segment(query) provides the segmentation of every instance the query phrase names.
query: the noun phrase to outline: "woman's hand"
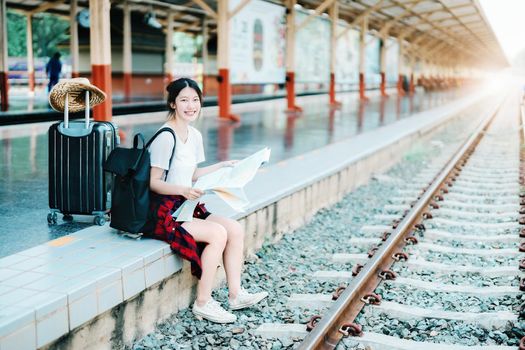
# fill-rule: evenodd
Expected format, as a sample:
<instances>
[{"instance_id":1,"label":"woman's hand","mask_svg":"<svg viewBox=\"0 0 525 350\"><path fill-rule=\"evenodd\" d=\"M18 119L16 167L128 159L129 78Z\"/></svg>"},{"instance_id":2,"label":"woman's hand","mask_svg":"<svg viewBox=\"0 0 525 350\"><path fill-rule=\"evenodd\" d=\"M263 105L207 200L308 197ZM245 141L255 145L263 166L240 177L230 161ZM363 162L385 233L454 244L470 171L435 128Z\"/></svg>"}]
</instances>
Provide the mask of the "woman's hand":
<instances>
[{"instance_id":1,"label":"woman's hand","mask_svg":"<svg viewBox=\"0 0 525 350\"><path fill-rule=\"evenodd\" d=\"M182 195L186 198L186 199L191 200L197 199L201 197L204 193L202 190L194 188L188 187L183 191Z\"/></svg>"},{"instance_id":2,"label":"woman's hand","mask_svg":"<svg viewBox=\"0 0 525 350\"><path fill-rule=\"evenodd\" d=\"M237 160L227 160L229 161L225 161L221 162L221 167L232 167L239 161Z\"/></svg>"}]
</instances>

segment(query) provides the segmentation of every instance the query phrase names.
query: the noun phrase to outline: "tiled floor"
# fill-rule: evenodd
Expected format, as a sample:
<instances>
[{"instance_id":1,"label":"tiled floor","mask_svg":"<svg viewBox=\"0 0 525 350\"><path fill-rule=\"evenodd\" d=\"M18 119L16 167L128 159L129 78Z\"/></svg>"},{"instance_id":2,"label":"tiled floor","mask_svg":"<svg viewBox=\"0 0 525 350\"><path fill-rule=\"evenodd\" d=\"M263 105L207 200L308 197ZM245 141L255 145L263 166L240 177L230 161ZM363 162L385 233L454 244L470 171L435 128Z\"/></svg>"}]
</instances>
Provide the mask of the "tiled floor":
<instances>
[{"instance_id":1,"label":"tiled floor","mask_svg":"<svg viewBox=\"0 0 525 350\"><path fill-rule=\"evenodd\" d=\"M353 136L406 117L415 113L434 108L464 95L467 91L453 90L452 91L428 93L418 92L415 96L398 98L394 95L386 99L370 95L370 101L361 104L354 94L340 94L339 99L343 104L342 110L332 110L327 106L327 95L298 98L298 102L305 110L304 115L288 115L283 112L284 100L276 100L260 103L254 109L253 105L234 105L234 112L239 113L242 119L242 123L221 122L214 118L201 117L195 124L204 136L207 164L226 159L240 159L266 146L272 149L271 162L277 162ZM0 151L2 159L0 166L0 216L2 220L0 231L0 258L21 251L92 225L92 217L75 217L74 222L64 222L59 218L58 225L48 226L46 218L48 211L48 195L47 132L48 124L29 124L10 127L0 127ZM164 113L151 114L153 122L148 120L148 116L130 116L116 118L118 125L128 136L140 131L147 137L151 136L163 121ZM129 145L131 136L123 142Z\"/></svg>"}]
</instances>

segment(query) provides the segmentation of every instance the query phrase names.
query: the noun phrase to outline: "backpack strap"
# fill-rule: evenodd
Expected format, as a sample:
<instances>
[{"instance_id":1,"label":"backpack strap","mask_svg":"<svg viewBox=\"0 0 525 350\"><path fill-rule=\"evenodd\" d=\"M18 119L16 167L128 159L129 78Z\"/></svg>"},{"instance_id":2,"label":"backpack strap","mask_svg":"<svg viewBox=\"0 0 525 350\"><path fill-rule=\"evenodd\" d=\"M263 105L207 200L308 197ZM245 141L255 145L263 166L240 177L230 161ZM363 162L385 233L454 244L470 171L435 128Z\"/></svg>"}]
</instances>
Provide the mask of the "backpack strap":
<instances>
[{"instance_id":1,"label":"backpack strap","mask_svg":"<svg viewBox=\"0 0 525 350\"><path fill-rule=\"evenodd\" d=\"M160 134L164 132L168 132L172 134L174 142L174 144L171 155L169 161L168 169L165 174L164 181L167 179L167 176L171 167L172 160L175 152L176 140L176 136L174 132L171 128L167 127L162 127L164 128L159 129L154 135L148 142L145 146L144 149L148 149L151 144Z\"/></svg>"}]
</instances>

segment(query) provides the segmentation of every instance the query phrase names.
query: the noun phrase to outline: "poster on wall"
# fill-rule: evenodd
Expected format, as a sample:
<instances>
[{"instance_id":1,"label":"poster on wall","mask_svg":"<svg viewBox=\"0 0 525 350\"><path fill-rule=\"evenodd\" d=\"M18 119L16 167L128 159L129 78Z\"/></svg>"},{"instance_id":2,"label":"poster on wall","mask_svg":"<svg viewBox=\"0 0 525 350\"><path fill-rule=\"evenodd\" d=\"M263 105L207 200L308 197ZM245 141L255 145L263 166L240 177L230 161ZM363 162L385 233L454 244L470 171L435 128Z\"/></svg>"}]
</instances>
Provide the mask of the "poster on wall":
<instances>
[{"instance_id":1,"label":"poster on wall","mask_svg":"<svg viewBox=\"0 0 525 350\"><path fill-rule=\"evenodd\" d=\"M380 39L377 37L367 33L365 41L366 42L365 59L365 79L367 87L378 87L380 83Z\"/></svg>"},{"instance_id":2,"label":"poster on wall","mask_svg":"<svg viewBox=\"0 0 525 350\"><path fill-rule=\"evenodd\" d=\"M277 5L260 0L252 0L237 13L230 21L230 79L232 84L250 84L285 83L285 8ZM230 0L230 11L234 10L243 0Z\"/></svg>"},{"instance_id":3,"label":"poster on wall","mask_svg":"<svg viewBox=\"0 0 525 350\"><path fill-rule=\"evenodd\" d=\"M418 75L422 73L423 62L418 58L416 58L415 63L414 69L414 73Z\"/></svg>"},{"instance_id":4,"label":"poster on wall","mask_svg":"<svg viewBox=\"0 0 525 350\"><path fill-rule=\"evenodd\" d=\"M410 74L412 62L411 63L411 58L407 55L403 55L403 71L401 74L405 75Z\"/></svg>"},{"instance_id":5,"label":"poster on wall","mask_svg":"<svg viewBox=\"0 0 525 350\"><path fill-rule=\"evenodd\" d=\"M295 60L295 78L296 82L305 83L321 83L328 82L330 78L330 69L329 65L330 59L330 20L318 16L314 18L303 28L296 33ZM304 11L296 11L296 25L299 25L310 15Z\"/></svg>"},{"instance_id":6,"label":"poster on wall","mask_svg":"<svg viewBox=\"0 0 525 350\"><path fill-rule=\"evenodd\" d=\"M172 75L174 79L182 77L187 77L196 81L202 89L203 79L203 63L199 61L197 57L200 47L202 47L202 35L192 35L181 32L175 32L173 36L173 42L176 49L174 53L174 61Z\"/></svg>"},{"instance_id":7,"label":"poster on wall","mask_svg":"<svg viewBox=\"0 0 525 350\"><path fill-rule=\"evenodd\" d=\"M396 83L398 79L398 69L399 49L399 45L397 40L393 38L388 38L386 41L386 49L387 47L386 56L386 77L387 83Z\"/></svg>"},{"instance_id":8,"label":"poster on wall","mask_svg":"<svg viewBox=\"0 0 525 350\"><path fill-rule=\"evenodd\" d=\"M359 32L352 29L347 30L346 26L339 24L337 33L345 33L337 39L335 76L335 79L338 84L357 84L359 80Z\"/></svg>"}]
</instances>

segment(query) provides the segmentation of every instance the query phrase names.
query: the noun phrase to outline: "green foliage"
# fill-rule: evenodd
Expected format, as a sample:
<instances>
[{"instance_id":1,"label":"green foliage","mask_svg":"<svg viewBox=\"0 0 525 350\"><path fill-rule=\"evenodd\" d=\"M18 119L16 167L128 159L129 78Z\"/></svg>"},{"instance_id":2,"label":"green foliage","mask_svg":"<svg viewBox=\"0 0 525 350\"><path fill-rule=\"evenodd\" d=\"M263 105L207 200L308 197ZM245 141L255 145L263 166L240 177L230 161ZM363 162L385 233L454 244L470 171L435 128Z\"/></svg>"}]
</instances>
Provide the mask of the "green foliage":
<instances>
[{"instance_id":1,"label":"green foliage","mask_svg":"<svg viewBox=\"0 0 525 350\"><path fill-rule=\"evenodd\" d=\"M193 35L181 32L174 32L174 46L176 47L175 54L175 62L185 63L189 63L193 62L194 57L198 55L200 50L200 46L202 46L202 35Z\"/></svg>"},{"instance_id":2,"label":"green foliage","mask_svg":"<svg viewBox=\"0 0 525 350\"><path fill-rule=\"evenodd\" d=\"M69 22L54 15L43 13L33 18L33 46L35 57L51 57L55 52L60 51L57 46L62 42L68 42L70 36L69 33ZM69 53L67 50L61 53Z\"/></svg>"},{"instance_id":3,"label":"green foliage","mask_svg":"<svg viewBox=\"0 0 525 350\"><path fill-rule=\"evenodd\" d=\"M58 45L69 40L69 22L52 14L43 13L35 15L32 19L33 45L34 57L49 57L59 50ZM17 13L12 11L8 11L7 16L8 44L8 56L13 57L24 57L27 55L26 44L26 16Z\"/></svg>"},{"instance_id":4,"label":"green foliage","mask_svg":"<svg viewBox=\"0 0 525 350\"><path fill-rule=\"evenodd\" d=\"M8 57L24 57L27 55L26 46L26 17L15 12L8 10L7 13L7 29L8 51Z\"/></svg>"}]
</instances>

